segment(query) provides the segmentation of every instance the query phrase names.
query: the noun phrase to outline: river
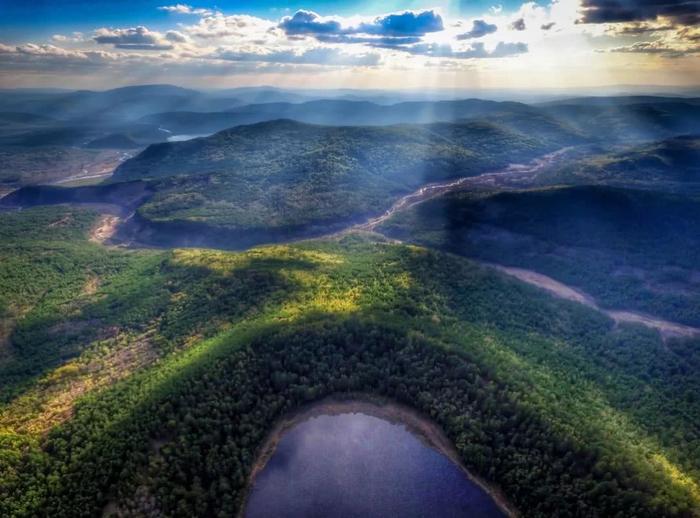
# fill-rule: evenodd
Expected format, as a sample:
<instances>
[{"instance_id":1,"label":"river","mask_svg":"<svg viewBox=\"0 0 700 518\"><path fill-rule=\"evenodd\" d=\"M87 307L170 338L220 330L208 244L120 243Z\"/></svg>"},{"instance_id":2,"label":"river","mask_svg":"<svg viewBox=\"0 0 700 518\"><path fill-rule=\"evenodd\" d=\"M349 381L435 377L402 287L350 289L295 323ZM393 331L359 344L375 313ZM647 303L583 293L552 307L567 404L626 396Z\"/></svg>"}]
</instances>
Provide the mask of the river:
<instances>
[{"instance_id":1,"label":"river","mask_svg":"<svg viewBox=\"0 0 700 518\"><path fill-rule=\"evenodd\" d=\"M400 198L382 215L371 218L364 222L353 226L346 230L366 230L371 231L389 219L396 213L446 193L454 191L460 191L487 187L504 189L509 188L521 188L531 185L539 173L560 159L573 148L563 148L559 150L536 159L527 164L512 164L503 169L474 176L460 178L444 182L428 184L411 193Z\"/></svg>"}]
</instances>

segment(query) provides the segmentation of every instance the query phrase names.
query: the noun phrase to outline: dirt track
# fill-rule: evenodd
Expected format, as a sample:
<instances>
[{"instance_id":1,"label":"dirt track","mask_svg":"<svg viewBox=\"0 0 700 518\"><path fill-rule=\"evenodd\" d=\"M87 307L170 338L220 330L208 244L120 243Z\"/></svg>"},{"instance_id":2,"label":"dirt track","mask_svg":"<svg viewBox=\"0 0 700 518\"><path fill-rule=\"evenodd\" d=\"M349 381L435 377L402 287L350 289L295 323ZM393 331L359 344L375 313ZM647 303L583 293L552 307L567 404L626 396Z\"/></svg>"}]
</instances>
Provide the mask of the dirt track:
<instances>
[{"instance_id":1,"label":"dirt track","mask_svg":"<svg viewBox=\"0 0 700 518\"><path fill-rule=\"evenodd\" d=\"M636 323L659 331L664 338L675 337L687 337L700 336L700 328L693 327L668 321L640 313L626 310L609 310L601 308L591 296L579 290L564 284L552 278L534 271L488 263L483 264L532 285L540 288L560 298L580 303L600 311L610 317L617 323Z\"/></svg>"}]
</instances>

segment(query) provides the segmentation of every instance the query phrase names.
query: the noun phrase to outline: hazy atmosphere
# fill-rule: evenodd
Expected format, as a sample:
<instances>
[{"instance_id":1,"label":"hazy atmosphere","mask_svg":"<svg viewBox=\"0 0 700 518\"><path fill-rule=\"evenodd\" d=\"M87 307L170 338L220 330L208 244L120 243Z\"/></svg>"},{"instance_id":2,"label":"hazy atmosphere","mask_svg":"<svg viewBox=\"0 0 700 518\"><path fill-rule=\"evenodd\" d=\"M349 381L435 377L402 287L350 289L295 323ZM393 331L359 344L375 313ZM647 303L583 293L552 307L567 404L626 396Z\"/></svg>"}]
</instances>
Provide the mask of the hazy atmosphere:
<instances>
[{"instance_id":1,"label":"hazy atmosphere","mask_svg":"<svg viewBox=\"0 0 700 518\"><path fill-rule=\"evenodd\" d=\"M0 1L0 517L485 518L700 518L700 0L420 1L233 1L195 4L104 0Z\"/></svg>"}]
</instances>

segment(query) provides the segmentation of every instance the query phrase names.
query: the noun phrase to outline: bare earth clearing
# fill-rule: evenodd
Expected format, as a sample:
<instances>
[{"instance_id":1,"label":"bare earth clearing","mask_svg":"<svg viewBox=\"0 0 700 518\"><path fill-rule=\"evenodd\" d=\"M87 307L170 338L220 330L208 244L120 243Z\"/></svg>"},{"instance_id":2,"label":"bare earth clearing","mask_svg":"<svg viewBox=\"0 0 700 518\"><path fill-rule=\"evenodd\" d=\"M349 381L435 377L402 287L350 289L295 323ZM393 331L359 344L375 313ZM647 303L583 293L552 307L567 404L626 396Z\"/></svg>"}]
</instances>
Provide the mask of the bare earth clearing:
<instances>
[{"instance_id":1,"label":"bare earth clearing","mask_svg":"<svg viewBox=\"0 0 700 518\"><path fill-rule=\"evenodd\" d=\"M103 244L115 234L121 221L119 216L108 214L102 214L100 217L96 226L91 231L89 237L90 241Z\"/></svg>"},{"instance_id":2,"label":"bare earth clearing","mask_svg":"<svg viewBox=\"0 0 700 518\"><path fill-rule=\"evenodd\" d=\"M66 186L73 183L80 183L90 181L93 183L111 176L115 169L124 161L136 155L136 152L130 151L106 151L100 153L93 162L85 164L80 172L60 179L52 183L55 185L62 185Z\"/></svg>"}]
</instances>

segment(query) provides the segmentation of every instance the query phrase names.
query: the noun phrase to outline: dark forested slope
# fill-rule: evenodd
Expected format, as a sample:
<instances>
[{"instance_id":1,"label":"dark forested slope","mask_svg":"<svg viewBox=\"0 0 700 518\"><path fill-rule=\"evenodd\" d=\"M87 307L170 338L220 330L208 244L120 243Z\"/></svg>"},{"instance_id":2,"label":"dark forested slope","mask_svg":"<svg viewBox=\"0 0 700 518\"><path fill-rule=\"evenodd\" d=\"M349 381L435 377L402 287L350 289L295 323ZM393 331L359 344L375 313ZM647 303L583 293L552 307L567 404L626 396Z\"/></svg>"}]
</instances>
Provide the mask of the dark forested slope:
<instances>
[{"instance_id":1,"label":"dark forested slope","mask_svg":"<svg viewBox=\"0 0 700 518\"><path fill-rule=\"evenodd\" d=\"M505 265L531 269L588 292L608 307L640 310L672 320L695 325L700 324L700 277L697 269L700 259L700 199L696 196L667 194L655 191L624 189L599 186L579 186L486 194L458 193L435 199L399 214L384 224L380 230L390 236Z\"/></svg>"}]
</instances>

